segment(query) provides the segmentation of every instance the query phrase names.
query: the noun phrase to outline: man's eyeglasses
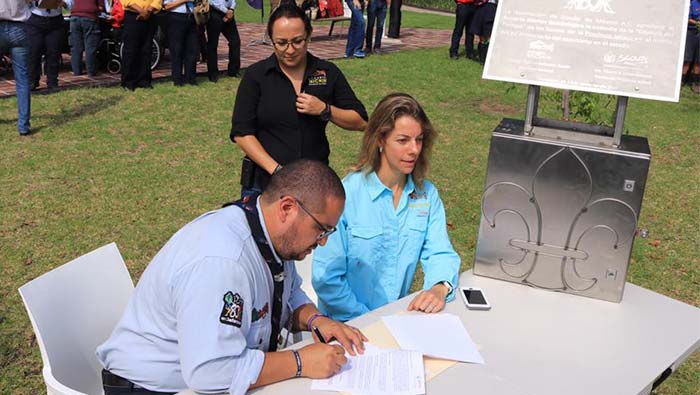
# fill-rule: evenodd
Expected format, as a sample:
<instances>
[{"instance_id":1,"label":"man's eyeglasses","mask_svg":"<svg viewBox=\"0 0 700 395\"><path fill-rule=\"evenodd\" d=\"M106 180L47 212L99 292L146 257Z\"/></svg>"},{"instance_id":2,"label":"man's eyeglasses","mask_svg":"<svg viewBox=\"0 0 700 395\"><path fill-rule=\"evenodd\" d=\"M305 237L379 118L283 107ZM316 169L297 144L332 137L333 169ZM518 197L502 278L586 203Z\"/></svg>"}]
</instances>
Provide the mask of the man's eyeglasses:
<instances>
[{"instance_id":1,"label":"man's eyeglasses","mask_svg":"<svg viewBox=\"0 0 700 395\"><path fill-rule=\"evenodd\" d=\"M293 197L299 206L318 226L322 231L317 237L317 241L320 241L335 232L338 229L334 226L332 227L328 227L322 224L303 204L299 199Z\"/></svg>"},{"instance_id":2,"label":"man's eyeglasses","mask_svg":"<svg viewBox=\"0 0 700 395\"><path fill-rule=\"evenodd\" d=\"M273 44L276 49L282 51L286 51L290 45L295 49L301 49L308 40L306 37L298 37L291 40L273 40Z\"/></svg>"}]
</instances>

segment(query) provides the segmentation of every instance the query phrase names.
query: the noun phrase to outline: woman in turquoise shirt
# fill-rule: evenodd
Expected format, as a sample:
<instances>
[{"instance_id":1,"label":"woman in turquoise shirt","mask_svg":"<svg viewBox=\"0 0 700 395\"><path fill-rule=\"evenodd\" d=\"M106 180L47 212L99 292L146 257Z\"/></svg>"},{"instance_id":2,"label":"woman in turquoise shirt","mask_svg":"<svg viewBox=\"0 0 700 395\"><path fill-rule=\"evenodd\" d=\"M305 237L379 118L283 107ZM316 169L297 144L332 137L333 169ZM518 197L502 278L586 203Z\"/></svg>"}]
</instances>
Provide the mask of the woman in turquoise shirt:
<instances>
[{"instance_id":1,"label":"woman in turquoise shirt","mask_svg":"<svg viewBox=\"0 0 700 395\"><path fill-rule=\"evenodd\" d=\"M453 296L461 261L448 239L444 206L434 185L425 179L430 151L436 134L427 116L418 102L409 95L397 93L388 95L378 103L366 129L357 165L343 181L346 194L345 209L337 227L338 231L329 237L326 245L317 249L314 255L312 283L316 291L320 310L334 319L346 321L396 300L408 294L419 260L425 273L423 290L410 302L409 309L432 313L441 311Z\"/></svg>"}]
</instances>

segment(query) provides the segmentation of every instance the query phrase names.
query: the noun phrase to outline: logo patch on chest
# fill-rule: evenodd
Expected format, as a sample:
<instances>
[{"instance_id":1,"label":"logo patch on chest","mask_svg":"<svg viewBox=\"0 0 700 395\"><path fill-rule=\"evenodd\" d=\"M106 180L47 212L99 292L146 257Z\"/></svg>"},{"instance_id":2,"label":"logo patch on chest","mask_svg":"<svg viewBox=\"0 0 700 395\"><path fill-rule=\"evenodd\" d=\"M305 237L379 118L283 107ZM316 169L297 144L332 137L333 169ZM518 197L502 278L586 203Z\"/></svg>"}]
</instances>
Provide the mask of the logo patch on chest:
<instances>
[{"instance_id":1,"label":"logo patch on chest","mask_svg":"<svg viewBox=\"0 0 700 395\"><path fill-rule=\"evenodd\" d=\"M255 322L259 320L264 318L268 313L269 311L269 303L266 303L259 311L255 308L253 308L252 313L252 322Z\"/></svg>"},{"instance_id":2,"label":"logo patch on chest","mask_svg":"<svg viewBox=\"0 0 700 395\"><path fill-rule=\"evenodd\" d=\"M308 86L325 86L327 83L327 75L325 70L318 70L308 78Z\"/></svg>"},{"instance_id":3,"label":"logo patch on chest","mask_svg":"<svg viewBox=\"0 0 700 395\"><path fill-rule=\"evenodd\" d=\"M427 197L427 193L425 192L419 192L415 190L409 194L409 199L413 200L426 199Z\"/></svg>"},{"instance_id":4,"label":"logo patch on chest","mask_svg":"<svg viewBox=\"0 0 700 395\"><path fill-rule=\"evenodd\" d=\"M224 304L219 319L220 323L228 325L235 326L240 328L242 323L243 308L244 302L242 298L238 293L234 294L229 290L223 297Z\"/></svg>"}]
</instances>

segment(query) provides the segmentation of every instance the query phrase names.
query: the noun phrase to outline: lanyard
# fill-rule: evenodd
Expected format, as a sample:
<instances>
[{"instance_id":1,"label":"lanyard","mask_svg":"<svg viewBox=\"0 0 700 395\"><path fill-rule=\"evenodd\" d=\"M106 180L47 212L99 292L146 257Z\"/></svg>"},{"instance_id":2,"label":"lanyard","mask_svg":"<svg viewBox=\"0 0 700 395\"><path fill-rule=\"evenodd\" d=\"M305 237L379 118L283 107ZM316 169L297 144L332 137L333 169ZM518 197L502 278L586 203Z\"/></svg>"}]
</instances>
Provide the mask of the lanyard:
<instances>
[{"instance_id":1,"label":"lanyard","mask_svg":"<svg viewBox=\"0 0 700 395\"><path fill-rule=\"evenodd\" d=\"M243 210L252 233L254 239L260 253L266 262L272 275L274 284L273 299L273 304L271 320L272 328L269 343L269 351L276 351L281 327L280 323L282 306L282 298L285 276L284 267L274 257L273 253L262 228L256 204L257 199L257 195L250 196L232 203Z\"/></svg>"}]
</instances>

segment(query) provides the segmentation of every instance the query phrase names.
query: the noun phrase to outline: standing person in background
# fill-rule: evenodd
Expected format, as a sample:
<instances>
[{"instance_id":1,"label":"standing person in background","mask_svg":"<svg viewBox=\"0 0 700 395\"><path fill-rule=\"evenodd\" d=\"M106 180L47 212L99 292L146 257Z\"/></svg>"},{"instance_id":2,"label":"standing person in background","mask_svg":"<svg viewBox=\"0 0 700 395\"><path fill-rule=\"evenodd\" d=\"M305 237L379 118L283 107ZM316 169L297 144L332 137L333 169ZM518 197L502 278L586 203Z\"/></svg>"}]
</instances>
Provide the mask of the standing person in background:
<instances>
[{"instance_id":1,"label":"standing person in background","mask_svg":"<svg viewBox=\"0 0 700 395\"><path fill-rule=\"evenodd\" d=\"M422 291L408 304L408 309L430 313L440 312L454 296L461 261L449 240L444 206L436 188L426 177L430 152L437 134L420 104L408 94L396 93L386 96L377 105L366 128L357 164L343 181L346 197L345 209L337 226L337 231L329 236L326 244L317 249L312 262L312 284L318 296L318 308L334 320L347 321L405 296L409 293L419 260L424 272Z\"/></svg>"},{"instance_id":2,"label":"standing person in background","mask_svg":"<svg viewBox=\"0 0 700 395\"><path fill-rule=\"evenodd\" d=\"M257 194L267 185L271 176L289 162L303 158L316 160L328 165L330 149L326 134L328 121L343 129L360 131L366 127L367 112L339 68L330 62L320 59L308 52L308 44L312 31L311 23L301 8L292 3L283 3L271 14L267 26L267 34L271 37L274 53L269 57L250 66L245 73L238 88L232 119L231 140L240 146L245 155L241 171L242 196Z\"/></svg>"},{"instance_id":3,"label":"standing person in background","mask_svg":"<svg viewBox=\"0 0 700 395\"><path fill-rule=\"evenodd\" d=\"M121 87L133 91L137 88L151 88L152 77L150 65L152 48L152 42L157 26L154 14L160 11L162 7L162 0L122 0L122 4L125 10L124 22L122 35L123 48L121 62L122 62Z\"/></svg>"},{"instance_id":4,"label":"standing person in background","mask_svg":"<svg viewBox=\"0 0 700 395\"><path fill-rule=\"evenodd\" d=\"M58 71L62 44L66 33L62 13L62 8L71 8L72 0L56 2L56 8L39 8L41 2L35 1L30 2L31 15L26 24L30 48L29 60L31 75L32 89L38 88L40 83L42 55L45 55L45 65L46 83L49 91L57 90L58 86Z\"/></svg>"},{"instance_id":5,"label":"standing person in background","mask_svg":"<svg viewBox=\"0 0 700 395\"><path fill-rule=\"evenodd\" d=\"M210 0L210 18L206 25L208 41L207 50L207 71L209 80L213 82L217 82L219 77L217 48L218 48L219 37L222 32L228 43L228 60L227 75L234 77L239 75L240 68L241 44L239 35L235 19L235 14L236 0Z\"/></svg>"},{"instance_id":6,"label":"standing person in background","mask_svg":"<svg viewBox=\"0 0 700 395\"><path fill-rule=\"evenodd\" d=\"M364 58L365 54L362 48L365 30L365 23L363 15L364 7L364 0L345 0L351 12L351 21L348 30L348 34L346 46L345 57L350 58L354 57L359 58Z\"/></svg>"},{"instance_id":7,"label":"standing person in background","mask_svg":"<svg viewBox=\"0 0 700 395\"><path fill-rule=\"evenodd\" d=\"M18 108L18 129L20 137L30 135L30 75L28 58L30 49L27 35L26 22L30 17L31 13L26 2L14 0L0 0L0 53L9 53L12 62L16 88L16 92Z\"/></svg>"},{"instance_id":8,"label":"standing person in background","mask_svg":"<svg viewBox=\"0 0 700 395\"><path fill-rule=\"evenodd\" d=\"M392 38L399 38L400 34L401 16L401 12L402 0L392 0L389 6L390 18L389 27L387 33L387 37Z\"/></svg>"},{"instance_id":9,"label":"standing person in background","mask_svg":"<svg viewBox=\"0 0 700 395\"><path fill-rule=\"evenodd\" d=\"M197 85L196 76L196 68L197 58L199 51L199 40L197 26L193 13L194 5L192 0L163 0L164 10L168 12L168 41L171 58L171 70L173 82L175 86L182 86L186 83L193 85ZM183 77L183 66L184 68L184 80Z\"/></svg>"},{"instance_id":10,"label":"standing person in background","mask_svg":"<svg viewBox=\"0 0 700 395\"><path fill-rule=\"evenodd\" d=\"M700 0L691 0L689 9L688 28L687 34L683 68L683 75L686 77L690 69L691 63L693 63L693 70L690 76L687 80L691 87L692 92L697 94L700 93Z\"/></svg>"},{"instance_id":11,"label":"standing person in background","mask_svg":"<svg viewBox=\"0 0 700 395\"><path fill-rule=\"evenodd\" d=\"M367 11L367 21L366 40L365 53L378 53L381 49L381 40L383 33L384 25L387 13L387 7L391 0L368 0ZM375 22L376 20L376 37L373 44L372 39Z\"/></svg>"},{"instance_id":12,"label":"standing person in background","mask_svg":"<svg viewBox=\"0 0 700 395\"><path fill-rule=\"evenodd\" d=\"M449 53L451 59L458 59L459 55L459 43L464 32L465 36L465 45L466 57L469 59L476 59L474 55L474 48L473 44L474 40L474 35L470 31L470 26L478 8L475 4L475 0L456 0L455 21L455 26L452 35Z\"/></svg>"},{"instance_id":13,"label":"standing person in background","mask_svg":"<svg viewBox=\"0 0 700 395\"><path fill-rule=\"evenodd\" d=\"M96 56L100 38L100 31L98 17L100 13L105 11L105 7L104 0L73 0L73 5L71 9L70 24L71 67L73 74L77 76L82 74L82 62L83 50L85 53L85 60L88 76L93 77L97 75Z\"/></svg>"},{"instance_id":14,"label":"standing person in background","mask_svg":"<svg viewBox=\"0 0 700 395\"><path fill-rule=\"evenodd\" d=\"M475 15L470 28L470 32L479 38L478 53L479 62L483 65L486 60L491 35L495 18L498 0L487 0L489 1L479 7Z\"/></svg>"}]
</instances>

